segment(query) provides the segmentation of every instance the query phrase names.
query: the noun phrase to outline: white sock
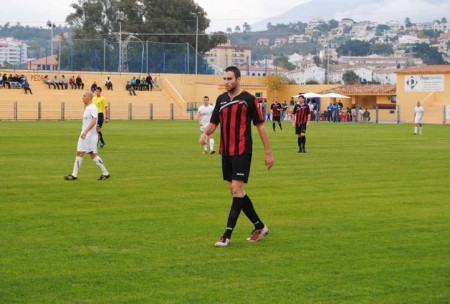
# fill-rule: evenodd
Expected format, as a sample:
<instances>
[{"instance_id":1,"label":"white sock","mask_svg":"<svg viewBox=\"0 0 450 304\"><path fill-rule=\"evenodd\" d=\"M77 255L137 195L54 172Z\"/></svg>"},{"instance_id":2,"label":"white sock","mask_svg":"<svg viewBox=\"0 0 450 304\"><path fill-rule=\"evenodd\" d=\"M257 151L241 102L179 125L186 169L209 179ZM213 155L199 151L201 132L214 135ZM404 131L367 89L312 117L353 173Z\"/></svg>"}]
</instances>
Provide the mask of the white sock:
<instances>
[{"instance_id":1,"label":"white sock","mask_svg":"<svg viewBox=\"0 0 450 304\"><path fill-rule=\"evenodd\" d=\"M81 168L83 160L83 157L76 156L73 169L72 176L77 177L78 175L79 169Z\"/></svg>"},{"instance_id":2,"label":"white sock","mask_svg":"<svg viewBox=\"0 0 450 304\"><path fill-rule=\"evenodd\" d=\"M207 144L204 144L203 147L204 151L207 151Z\"/></svg>"},{"instance_id":3,"label":"white sock","mask_svg":"<svg viewBox=\"0 0 450 304\"><path fill-rule=\"evenodd\" d=\"M106 169L105 165L103 163L102 159L97 155L93 160L95 163L100 169L103 175L109 175L109 173Z\"/></svg>"},{"instance_id":4,"label":"white sock","mask_svg":"<svg viewBox=\"0 0 450 304\"><path fill-rule=\"evenodd\" d=\"M414 128L414 133L417 134L417 129L419 128L415 127Z\"/></svg>"},{"instance_id":5,"label":"white sock","mask_svg":"<svg viewBox=\"0 0 450 304\"><path fill-rule=\"evenodd\" d=\"M419 129L419 133L421 136L422 132L422 127L420 127Z\"/></svg>"},{"instance_id":6,"label":"white sock","mask_svg":"<svg viewBox=\"0 0 450 304\"><path fill-rule=\"evenodd\" d=\"M210 151L213 151L214 149L214 140L212 137L210 140Z\"/></svg>"}]
</instances>

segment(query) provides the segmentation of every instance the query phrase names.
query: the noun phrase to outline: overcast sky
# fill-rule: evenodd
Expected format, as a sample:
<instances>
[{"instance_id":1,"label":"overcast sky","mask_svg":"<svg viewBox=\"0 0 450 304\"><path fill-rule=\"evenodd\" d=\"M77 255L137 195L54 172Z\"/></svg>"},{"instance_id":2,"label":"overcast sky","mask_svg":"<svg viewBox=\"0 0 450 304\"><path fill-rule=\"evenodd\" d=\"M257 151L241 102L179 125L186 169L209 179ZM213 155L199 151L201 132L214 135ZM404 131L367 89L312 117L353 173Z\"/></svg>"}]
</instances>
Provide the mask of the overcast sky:
<instances>
[{"instance_id":1,"label":"overcast sky","mask_svg":"<svg viewBox=\"0 0 450 304\"><path fill-rule=\"evenodd\" d=\"M326 19L348 17L356 20L385 21L386 17L390 20L396 20L403 23L405 17L411 17L412 22L432 21L445 16L449 19L450 9L450 0L320 0L229 0L225 1L217 0L195 0L207 13L207 18L211 20L210 27L206 32L225 31L230 26L233 31L236 25L242 26L246 22L251 25L272 17L276 17L288 11L292 8L300 4L312 1L316 3L338 2L341 10L340 14L331 16L321 16ZM57 25L64 25L66 16L74 11L69 5L78 1L76 0L31 0L25 1L2 0L2 5L0 11L0 24L4 25L7 21L14 25L18 22L25 25L46 27L46 21L50 20ZM317 17L324 9L317 8ZM305 19L300 15L298 19ZM302 20L291 20L295 22ZM431 15L433 19L429 19Z\"/></svg>"},{"instance_id":2,"label":"overcast sky","mask_svg":"<svg viewBox=\"0 0 450 304\"><path fill-rule=\"evenodd\" d=\"M211 21L210 28L206 31L225 31L227 27L238 25L242 26L245 21L251 24L269 17L279 15L296 6L308 0L284 0L280 1L268 0L229 0L225 1L215 0L193 0L198 4L207 12L207 16ZM64 25L66 16L74 11L69 5L78 1L74 0L29 0L29 2L19 1L7 1L8 4L3 3L0 10L0 24L3 25L7 22L14 24L20 22L21 24L39 27L45 27L46 22L50 20L57 25Z\"/></svg>"}]
</instances>

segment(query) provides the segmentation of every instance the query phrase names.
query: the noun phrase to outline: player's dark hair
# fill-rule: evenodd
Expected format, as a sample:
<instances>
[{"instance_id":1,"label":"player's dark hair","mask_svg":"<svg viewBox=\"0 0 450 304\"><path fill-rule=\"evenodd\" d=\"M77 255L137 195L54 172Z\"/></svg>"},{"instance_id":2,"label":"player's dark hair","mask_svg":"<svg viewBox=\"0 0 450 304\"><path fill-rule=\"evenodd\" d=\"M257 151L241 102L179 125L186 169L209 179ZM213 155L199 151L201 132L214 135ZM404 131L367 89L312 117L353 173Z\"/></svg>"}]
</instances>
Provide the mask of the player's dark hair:
<instances>
[{"instance_id":1,"label":"player's dark hair","mask_svg":"<svg viewBox=\"0 0 450 304\"><path fill-rule=\"evenodd\" d=\"M102 92L102 88L98 86L96 89L98 91Z\"/></svg>"},{"instance_id":2,"label":"player's dark hair","mask_svg":"<svg viewBox=\"0 0 450 304\"><path fill-rule=\"evenodd\" d=\"M209 97L207 96L202 97L204 98L208 98L209 100Z\"/></svg>"},{"instance_id":3,"label":"player's dark hair","mask_svg":"<svg viewBox=\"0 0 450 304\"><path fill-rule=\"evenodd\" d=\"M241 73L239 69L240 68L238 68L234 66L230 66L225 69L225 72L233 72L235 76L236 79L241 77Z\"/></svg>"}]
</instances>

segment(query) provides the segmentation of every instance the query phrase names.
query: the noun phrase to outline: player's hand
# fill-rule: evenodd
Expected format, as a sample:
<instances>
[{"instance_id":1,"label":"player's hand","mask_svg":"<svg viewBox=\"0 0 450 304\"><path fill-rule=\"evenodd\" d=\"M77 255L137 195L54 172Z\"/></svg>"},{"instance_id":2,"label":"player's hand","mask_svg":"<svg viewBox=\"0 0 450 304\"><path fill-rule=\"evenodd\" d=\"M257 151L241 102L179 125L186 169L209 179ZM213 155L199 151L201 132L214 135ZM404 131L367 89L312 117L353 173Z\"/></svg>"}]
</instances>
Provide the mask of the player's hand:
<instances>
[{"instance_id":1,"label":"player's hand","mask_svg":"<svg viewBox=\"0 0 450 304\"><path fill-rule=\"evenodd\" d=\"M83 139L85 139L87 135L85 132L82 132L81 136L79 136Z\"/></svg>"},{"instance_id":2,"label":"player's hand","mask_svg":"<svg viewBox=\"0 0 450 304\"><path fill-rule=\"evenodd\" d=\"M207 139L207 135L204 133L203 132L200 136L199 141L200 144L202 145L206 144Z\"/></svg>"},{"instance_id":3,"label":"player's hand","mask_svg":"<svg viewBox=\"0 0 450 304\"><path fill-rule=\"evenodd\" d=\"M106 118L105 121L105 123L108 123L109 122L109 118Z\"/></svg>"},{"instance_id":4,"label":"player's hand","mask_svg":"<svg viewBox=\"0 0 450 304\"><path fill-rule=\"evenodd\" d=\"M265 158L265 164L268 169L269 170L272 166L273 168L274 162L273 158L272 153L266 153Z\"/></svg>"}]
</instances>

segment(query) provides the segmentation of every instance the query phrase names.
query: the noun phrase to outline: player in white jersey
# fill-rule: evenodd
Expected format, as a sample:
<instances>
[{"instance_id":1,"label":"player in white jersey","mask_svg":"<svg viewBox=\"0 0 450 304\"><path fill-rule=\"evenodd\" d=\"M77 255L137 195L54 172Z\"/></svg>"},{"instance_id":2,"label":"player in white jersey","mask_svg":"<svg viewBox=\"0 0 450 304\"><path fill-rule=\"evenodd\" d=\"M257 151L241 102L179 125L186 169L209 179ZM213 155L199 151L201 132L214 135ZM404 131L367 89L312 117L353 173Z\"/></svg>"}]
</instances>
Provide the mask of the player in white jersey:
<instances>
[{"instance_id":1,"label":"player in white jersey","mask_svg":"<svg viewBox=\"0 0 450 304\"><path fill-rule=\"evenodd\" d=\"M84 91L82 99L85 106L85 109L83 115L82 130L78 140L77 151L72 174L63 177L64 179L70 181L78 179L78 173L83 161L83 157L85 153L88 153L95 163L100 169L102 174L97 180L104 180L109 179L110 176L102 160L98 154L97 156L97 150L98 134L96 129L98 114L97 106L92 103L93 95L92 91Z\"/></svg>"},{"instance_id":2,"label":"player in white jersey","mask_svg":"<svg viewBox=\"0 0 450 304\"><path fill-rule=\"evenodd\" d=\"M200 131L203 133L206 128L210 122L211 116L214 109L214 106L209 103L209 98L208 96L204 96L203 101L203 105L199 107L197 116L198 122L200 126ZM213 154L215 153L214 146L214 133L208 137L209 139L210 149L210 153ZM207 155L208 151L207 146L207 140L203 146L203 150L202 153Z\"/></svg>"},{"instance_id":3,"label":"player in white jersey","mask_svg":"<svg viewBox=\"0 0 450 304\"><path fill-rule=\"evenodd\" d=\"M424 113L424 109L422 105L421 107L420 101L418 101L416 106L414 109L414 120L415 124L414 131L414 135L416 135L419 129L419 134L422 135L422 122Z\"/></svg>"}]
</instances>

